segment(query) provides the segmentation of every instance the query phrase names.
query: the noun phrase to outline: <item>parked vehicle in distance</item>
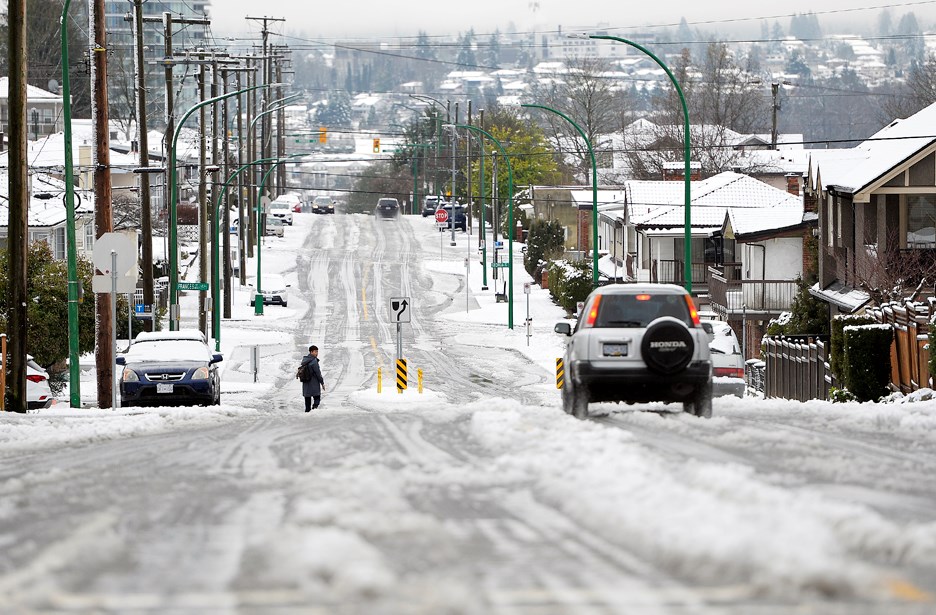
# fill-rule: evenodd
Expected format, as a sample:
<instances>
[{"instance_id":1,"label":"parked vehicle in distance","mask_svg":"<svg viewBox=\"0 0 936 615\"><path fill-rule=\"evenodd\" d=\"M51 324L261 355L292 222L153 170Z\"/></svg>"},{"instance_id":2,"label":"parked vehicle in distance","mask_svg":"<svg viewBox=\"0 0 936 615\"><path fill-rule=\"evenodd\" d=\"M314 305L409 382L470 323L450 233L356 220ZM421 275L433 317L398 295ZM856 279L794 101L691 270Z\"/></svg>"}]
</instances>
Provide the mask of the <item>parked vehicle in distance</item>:
<instances>
[{"instance_id":1,"label":"parked vehicle in distance","mask_svg":"<svg viewBox=\"0 0 936 615\"><path fill-rule=\"evenodd\" d=\"M388 218L395 217L399 214L400 208L398 200L395 198L384 197L379 199L374 213L382 217Z\"/></svg>"},{"instance_id":2,"label":"parked vehicle in distance","mask_svg":"<svg viewBox=\"0 0 936 615\"><path fill-rule=\"evenodd\" d=\"M302 201L301 201L294 204L292 209L293 213L300 213L304 210L303 209L304 206Z\"/></svg>"},{"instance_id":3,"label":"parked vehicle in distance","mask_svg":"<svg viewBox=\"0 0 936 615\"><path fill-rule=\"evenodd\" d=\"M285 225L292 226L293 222L293 217L292 212L288 203L279 201L275 201L270 204L269 213L272 217L280 219Z\"/></svg>"},{"instance_id":4,"label":"parked vehicle in distance","mask_svg":"<svg viewBox=\"0 0 936 615\"><path fill-rule=\"evenodd\" d=\"M709 335L709 345L713 370L713 396L732 395L743 398L746 388L744 358L736 334L728 323L717 320L704 320L701 324Z\"/></svg>"},{"instance_id":5,"label":"parked vehicle in distance","mask_svg":"<svg viewBox=\"0 0 936 615\"><path fill-rule=\"evenodd\" d=\"M50 407L54 402L55 399L52 393L49 383L49 375L47 371L35 362L31 355L27 355L26 359L26 387L27 409L41 409Z\"/></svg>"},{"instance_id":6,"label":"parked vehicle in distance","mask_svg":"<svg viewBox=\"0 0 936 615\"><path fill-rule=\"evenodd\" d=\"M335 214L334 201L330 196L324 196L320 195L315 197L312 202L311 212L321 214Z\"/></svg>"},{"instance_id":7,"label":"parked vehicle in distance","mask_svg":"<svg viewBox=\"0 0 936 615\"><path fill-rule=\"evenodd\" d=\"M264 305L273 304L278 304L287 307L288 303L288 289L292 286L287 284L281 275L272 273L262 275L261 280L261 293ZM254 307L256 292L251 292L249 305Z\"/></svg>"},{"instance_id":8,"label":"parked vehicle in distance","mask_svg":"<svg viewBox=\"0 0 936 615\"><path fill-rule=\"evenodd\" d=\"M276 217L268 215L265 219L264 228L264 236L271 236L284 237L284 222L280 219Z\"/></svg>"},{"instance_id":9,"label":"parked vehicle in distance","mask_svg":"<svg viewBox=\"0 0 936 615\"><path fill-rule=\"evenodd\" d=\"M221 398L221 388L217 365L223 358L221 354L211 352L202 333L197 330L140 332L126 353L116 357L116 363L123 368L119 375L121 406L164 405L219 405Z\"/></svg>"},{"instance_id":10,"label":"parked vehicle in distance","mask_svg":"<svg viewBox=\"0 0 936 615\"><path fill-rule=\"evenodd\" d=\"M587 418L589 402L605 402L647 403L652 402L682 402L685 412L708 419L712 411L712 362L710 356L708 333L701 325L691 297L684 288L672 284L612 284L594 289L587 298L574 330L568 322L556 323L554 330L570 337L564 357L565 377L562 392L563 409L578 418Z\"/></svg>"},{"instance_id":11,"label":"parked vehicle in distance","mask_svg":"<svg viewBox=\"0 0 936 615\"><path fill-rule=\"evenodd\" d=\"M462 231L467 231L467 216L464 207L457 203L453 205L451 204L444 204L443 207L449 214L447 225L442 228L451 229L454 223L454 228L459 229Z\"/></svg>"},{"instance_id":12,"label":"parked vehicle in distance","mask_svg":"<svg viewBox=\"0 0 936 615\"><path fill-rule=\"evenodd\" d=\"M424 198L424 202L421 214L424 217L433 216L440 206L444 205L445 201L439 196L429 195Z\"/></svg>"}]
</instances>

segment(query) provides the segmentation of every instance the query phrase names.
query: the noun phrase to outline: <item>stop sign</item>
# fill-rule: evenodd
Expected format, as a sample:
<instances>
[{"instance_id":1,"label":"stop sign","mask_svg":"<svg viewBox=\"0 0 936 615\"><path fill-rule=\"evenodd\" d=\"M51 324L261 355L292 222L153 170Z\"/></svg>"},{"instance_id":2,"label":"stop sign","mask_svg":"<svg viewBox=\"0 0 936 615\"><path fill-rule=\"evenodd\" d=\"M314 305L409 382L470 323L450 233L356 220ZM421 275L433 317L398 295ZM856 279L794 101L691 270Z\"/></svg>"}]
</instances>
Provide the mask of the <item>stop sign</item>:
<instances>
[{"instance_id":1,"label":"stop sign","mask_svg":"<svg viewBox=\"0 0 936 615\"><path fill-rule=\"evenodd\" d=\"M435 213L435 219L437 223L444 223L448 221L449 216L448 212L444 209L440 208Z\"/></svg>"}]
</instances>

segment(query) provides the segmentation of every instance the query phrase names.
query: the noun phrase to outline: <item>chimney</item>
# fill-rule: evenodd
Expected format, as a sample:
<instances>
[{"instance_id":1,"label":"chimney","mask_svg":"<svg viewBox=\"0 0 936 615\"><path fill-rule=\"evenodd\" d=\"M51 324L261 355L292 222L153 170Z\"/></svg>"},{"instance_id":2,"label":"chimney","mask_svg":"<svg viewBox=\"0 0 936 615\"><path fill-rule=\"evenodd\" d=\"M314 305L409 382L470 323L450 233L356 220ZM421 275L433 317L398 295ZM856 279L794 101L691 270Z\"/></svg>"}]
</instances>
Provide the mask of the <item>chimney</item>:
<instances>
[{"instance_id":1,"label":"chimney","mask_svg":"<svg viewBox=\"0 0 936 615\"><path fill-rule=\"evenodd\" d=\"M787 192L793 195L798 196L800 195L800 175L794 173L786 174Z\"/></svg>"},{"instance_id":2,"label":"chimney","mask_svg":"<svg viewBox=\"0 0 936 615\"><path fill-rule=\"evenodd\" d=\"M676 162L663 162L663 181L684 181L684 162L680 161ZM701 162L690 162L690 181L697 181L701 180Z\"/></svg>"}]
</instances>

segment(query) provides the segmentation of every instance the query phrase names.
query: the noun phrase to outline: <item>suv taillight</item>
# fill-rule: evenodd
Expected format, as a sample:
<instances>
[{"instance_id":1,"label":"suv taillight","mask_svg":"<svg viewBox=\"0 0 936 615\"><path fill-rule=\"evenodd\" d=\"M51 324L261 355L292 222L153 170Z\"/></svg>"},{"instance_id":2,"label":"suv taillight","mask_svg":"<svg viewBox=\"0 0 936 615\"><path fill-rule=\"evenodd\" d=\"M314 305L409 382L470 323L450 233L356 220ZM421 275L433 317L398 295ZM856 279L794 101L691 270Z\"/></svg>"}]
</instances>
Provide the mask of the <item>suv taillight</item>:
<instances>
[{"instance_id":1,"label":"suv taillight","mask_svg":"<svg viewBox=\"0 0 936 615\"><path fill-rule=\"evenodd\" d=\"M598 311L602 296L601 295L597 295L593 298L593 302L586 316L586 319L584 325L585 328L593 327L597 317Z\"/></svg>"},{"instance_id":2,"label":"suv taillight","mask_svg":"<svg viewBox=\"0 0 936 615\"><path fill-rule=\"evenodd\" d=\"M698 312L690 295L686 294L685 297L692 321L694 326L697 327L701 324Z\"/></svg>"},{"instance_id":3,"label":"suv taillight","mask_svg":"<svg viewBox=\"0 0 936 615\"><path fill-rule=\"evenodd\" d=\"M713 369L715 377L716 376L738 378L744 378L744 368L724 367L717 367Z\"/></svg>"},{"instance_id":4,"label":"suv taillight","mask_svg":"<svg viewBox=\"0 0 936 615\"><path fill-rule=\"evenodd\" d=\"M35 383L39 383L43 382L46 378L44 376L40 375L27 375L26 378L30 381Z\"/></svg>"}]
</instances>

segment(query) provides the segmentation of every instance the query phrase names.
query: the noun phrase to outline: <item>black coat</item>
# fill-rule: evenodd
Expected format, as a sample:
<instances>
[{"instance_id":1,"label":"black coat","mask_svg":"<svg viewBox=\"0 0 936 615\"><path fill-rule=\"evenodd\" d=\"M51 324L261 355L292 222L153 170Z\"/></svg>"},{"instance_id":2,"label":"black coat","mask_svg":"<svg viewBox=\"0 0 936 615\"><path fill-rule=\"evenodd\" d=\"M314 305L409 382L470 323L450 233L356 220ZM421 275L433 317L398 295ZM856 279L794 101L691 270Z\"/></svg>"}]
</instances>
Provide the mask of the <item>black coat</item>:
<instances>
[{"instance_id":1,"label":"black coat","mask_svg":"<svg viewBox=\"0 0 936 615\"><path fill-rule=\"evenodd\" d=\"M305 397L312 397L321 395L321 386L324 382L320 369L318 358L314 357L310 353L303 357L301 364L303 368L311 362L312 378L310 381L302 383L302 395Z\"/></svg>"}]
</instances>

